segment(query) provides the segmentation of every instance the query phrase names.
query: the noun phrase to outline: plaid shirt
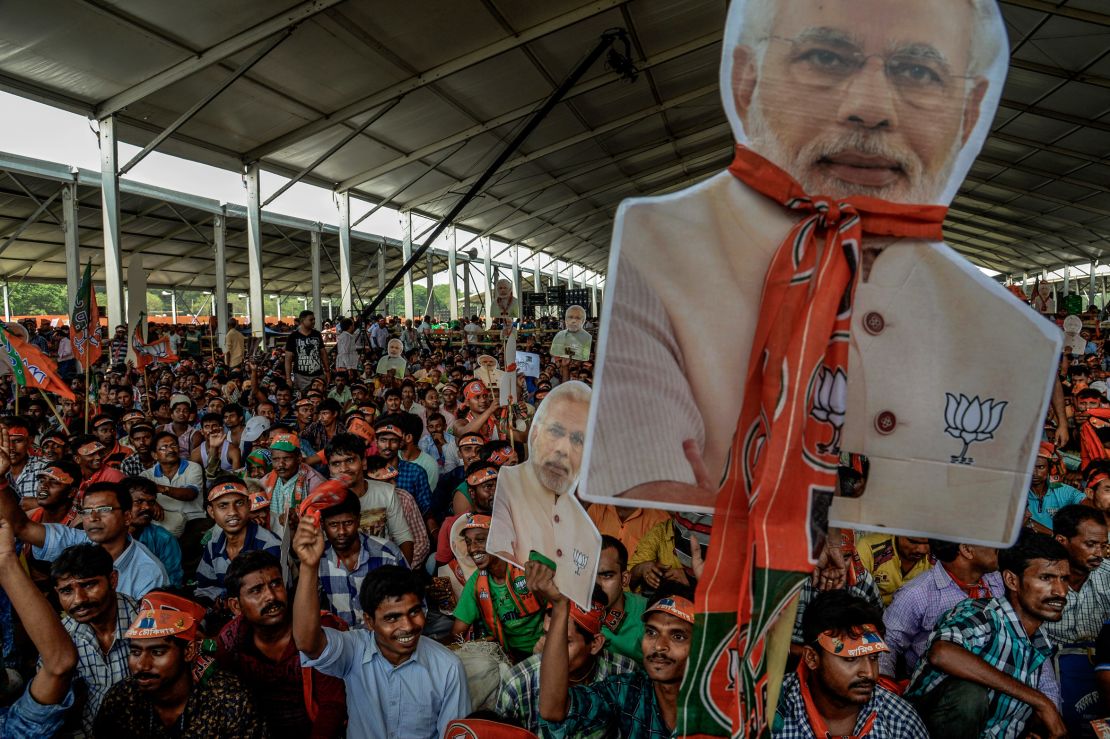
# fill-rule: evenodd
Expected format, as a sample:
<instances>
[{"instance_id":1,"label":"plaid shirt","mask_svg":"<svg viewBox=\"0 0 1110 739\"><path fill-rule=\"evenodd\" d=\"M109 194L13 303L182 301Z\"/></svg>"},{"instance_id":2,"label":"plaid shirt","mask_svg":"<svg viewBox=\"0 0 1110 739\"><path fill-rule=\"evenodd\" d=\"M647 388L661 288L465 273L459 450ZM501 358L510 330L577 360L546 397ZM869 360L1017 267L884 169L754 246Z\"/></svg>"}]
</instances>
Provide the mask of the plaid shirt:
<instances>
[{"instance_id":1,"label":"plaid shirt","mask_svg":"<svg viewBox=\"0 0 1110 739\"><path fill-rule=\"evenodd\" d=\"M415 463L406 461L398 457L396 461L398 469L398 475L394 482L397 487L409 492L415 500L423 513L427 513L432 505L432 493L429 483L427 473L421 466Z\"/></svg>"},{"instance_id":2,"label":"plaid shirt","mask_svg":"<svg viewBox=\"0 0 1110 739\"><path fill-rule=\"evenodd\" d=\"M119 468L121 473L126 476L141 476L144 471L153 467L153 463L149 466L144 463L140 454L136 452L126 457L121 463Z\"/></svg>"},{"instance_id":3,"label":"plaid shirt","mask_svg":"<svg viewBox=\"0 0 1110 739\"><path fill-rule=\"evenodd\" d=\"M328 542L319 564L319 582L323 606L353 628L366 628L358 595L363 581L370 572L384 565L394 565L407 566L403 556L393 543L359 532L360 547L358 565L354 571L349 571Z\"/></svg>"},{"instance_id":4,"label":"plaid shirt","mask_svg":"<svg viewBox=\"0 0 1110 739\"><path fill-rule=\"evenodd\" d=\"M401 506L404 518L409 528L413 542L413 561L411 565L415 568L423 563L432 550L427 525L421 512L413 496L406 491L398 488L393 491Z\"/></svg>"},{"instance_id":5,"label":"plaid shirt","mask_svg":"<svg viewBox=\"0 0 1110 739\"><path fill-rule=\"evenodd\" d=\"M196 572L197 581L196 596L214 600L225 595L224 579L231 561L227 552L227 536L223 530L219 530L206 544ZM249 521L240 554L248 551L265 550L281 561L281 542L272 532Z\"/></svg>"},{"instance_id":6,"label":"plaid shirt","mask_svg":"<svg viewBox=\"0 0 1110 739\"><path fill-rule=\"evenodd\" d=\"M675 736L675 731L667 727L657 700L652 680L641 669L628 673L614 675L588 686L570 687L568 712L564 721L556 723L540 720L541 736L547 739L575 738L605 732L628 739L669 739Z\"/></svg>"},{"instance_id":7,"label":"plaid shirt","mask_svg":"<svg viewBox=\"0 0 1110 739\"><path fill-rule=\"evenodd\" d=\"M942 618L930 636L925 652L937 641L945 641L962 647L995 668L1032 687L1036 687L1041 666L1052 655L1052 647L1040 628L1030 637L1026 632L1015 611L1005 597L962 601ZM993 711L980 737L1015 739L1022 735L1033 710L1028 704L991 689L988 693ZM925 696L949 676L931 665L927 659L922 659L918 664L906 696L910 697Z\"/></svg>"},{"instance_id":8,"label":"plaid shirt","mask_svg":"<svg viewBox=\"0 0 1110 739\"><path fill-rule=\"evenodd\" d=\"M877 684L870 700L861 707L853 733L858 736L871 713L876 713L875 722L866 739L929 739L929 734L915 710L909 703L881 686ZM817 737L809 722L800 688L800 682L797 673L792 673L785 678L776 714L772 726L772 738L777 739L825 739L825 737Z\"/></svg>"},{"instance_id":9,"label":"plaid shirt","mask_svg":"<svg viewBox=\"0 0 1110 739\"><path fill-rule=\"evenodd\" d=\"M19 498L36 497L38 490L38 474L46 468L49 463L42 456L30 456L25 464L21 473L17 478L8 473L9 482Z\"/></svg>"},{"instance_id":10,"label":"plaid shirt","mask_svg":"<svg viewBox=\"0 0 1110 739\"><path fill-rule=\"evenodd\" d=\"M117 592L117 614L115 639L107 653L103 652L91 625L79 623L67 615L62 618L63 625L75 644L78 655L77 674L86 685L88 696L81 717L81 723L85 735L92 736L94 719L107 692L113 685L130 676L128 663L129 641L124 635L138 613L139 605L137 601L122 593Z\"/></svg>"},{"instance_id":11,"label":"plaid shirt","mask_svg":"<svg viewBox=\"0 0 1110 739\"><path fill-rule=\"evenodd\" d=\"M1105 619L1110 618L1110 560L1105 560L1098 568L1092 571L1079 591L1069 589L1066 596L1067 600L1061 620L1057 622L1045 622L1041 628L1056 644L1069 645L1096 641Z\"/></svg>"},{"instance_id":12,"label":"plaid shirt","mask_svg":"<svg viewBox=\"0 0 1110 739\"><path fill-rule=\"evenodd\" d=\"M529 731L539 734L540 728L539 703L541 655L534 654L513 667L508 677L503 680L497 697L495 711L502 716L514 719ZM637 669L637 663L628 658L612 652L606 647L598 654L598 662L589 684L597 683L612 675L631 673ZM598 731L597 736L604 736L604 732Z\"/></svg>"}]
</instances>

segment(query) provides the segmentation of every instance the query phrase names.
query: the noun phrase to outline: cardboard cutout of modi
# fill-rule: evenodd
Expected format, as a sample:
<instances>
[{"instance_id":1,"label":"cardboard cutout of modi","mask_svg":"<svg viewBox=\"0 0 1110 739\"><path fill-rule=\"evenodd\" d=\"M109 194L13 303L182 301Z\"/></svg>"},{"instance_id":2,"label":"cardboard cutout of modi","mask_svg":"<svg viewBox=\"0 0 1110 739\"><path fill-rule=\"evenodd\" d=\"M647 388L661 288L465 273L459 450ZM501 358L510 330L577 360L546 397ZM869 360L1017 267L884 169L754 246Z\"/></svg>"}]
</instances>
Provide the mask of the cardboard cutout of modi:
<instances>
[{"instance_id":1,"label":"cardboard cutout of modi","mask_svg":"<svg viewBox=\"0 0 1110 739\"><path fill-rule=\"evenodd\" d=\"M521 568L537 553L555 570L555 583L562 593L585 609L590 604L601 547L601 535L574 494L580 471L592 388L578 380L558 384L540 403L529 431L527 459L519 464L500 468L492 511L492 520L486 550Z\"/></svg>"},{"instance_id":2,"label":"cardboard cutout of modi","mask_svg":"<svg viewBox=\"0 0 1110 739\"><path fill-rule=\"evenodd\" d=\"M593 403L580 492L588 500L715 513L713 533L698 597L699 623L680 709L680 734L695 736L757 735L770 719L778 676L768 682L767 636L821 548L826 524L1006 546L1016 537L1060 347L1060 331L1014 302L1007 292L944 244L941 227L947 208L988 132L1003 85L1009 48L994 0L734 0L728 11L721 66L722 100L738 145L730 168L680 193L622 202L615 221ZM868 455L871 464L866 491L859 499L833 498L839 450Z\"/></svg>"}]
</instances>

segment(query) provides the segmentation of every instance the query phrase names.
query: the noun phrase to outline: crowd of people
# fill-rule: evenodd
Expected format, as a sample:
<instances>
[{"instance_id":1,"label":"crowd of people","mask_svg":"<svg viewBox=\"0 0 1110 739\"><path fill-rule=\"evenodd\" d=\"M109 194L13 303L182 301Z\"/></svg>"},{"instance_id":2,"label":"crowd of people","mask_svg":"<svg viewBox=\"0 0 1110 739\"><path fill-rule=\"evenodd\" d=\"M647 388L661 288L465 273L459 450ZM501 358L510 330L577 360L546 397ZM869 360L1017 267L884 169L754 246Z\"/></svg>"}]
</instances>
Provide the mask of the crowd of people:
<instances>
[{"instance_id":1,"label":"crowd of people","mask_svg":"<svg viewBox=\"0 0 1110 739\"><path fill-rule=\"evenodd\" d=\"M66 364L65 345L47 341L78 400L51 404L41 395L11 393L0 431L0 620L3 654L4 737L441 737L464 725L477 736L672 737L694 624L694 592L712 536L712 516L595 504L587 512L603 538L592 603L586 610L559 592L550 563L537 558L521 567L486 552L499 473L528 459L532 424L553 423L536 409L562 382L591 382L592 363L550 356L535 337L520 343L543 357L539 377L508 374L498 330L449 350L405 321L340 319L335 342L325 341L308 310L272 350L247 352L240 332L218 353L180 345L177 360L135 371L113 341L89 377ZM911 537L832 531L826 555L799 597L788 664L771 725L774 738L1093 736L1110 700L1110 564L1104 564L1110 492L1110 454L1091 450L1090 439L1107 440L1108 397L1100 345L1085 357L1066 358L1028 495L1025 531L1008 550ZM841 489L853 497L866 487L866 459L843 456Z\"/></svg>"}]
</instances>

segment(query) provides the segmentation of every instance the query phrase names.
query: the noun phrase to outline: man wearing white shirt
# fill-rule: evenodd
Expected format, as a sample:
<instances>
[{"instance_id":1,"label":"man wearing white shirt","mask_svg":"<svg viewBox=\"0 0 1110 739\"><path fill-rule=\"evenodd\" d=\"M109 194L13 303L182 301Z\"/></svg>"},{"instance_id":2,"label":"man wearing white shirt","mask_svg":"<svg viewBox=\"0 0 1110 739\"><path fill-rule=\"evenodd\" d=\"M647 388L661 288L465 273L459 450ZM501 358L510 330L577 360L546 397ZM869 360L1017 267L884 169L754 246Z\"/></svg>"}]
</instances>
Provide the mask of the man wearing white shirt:
<instances>
[{"instance_id":1,"label":"man wearing white shirt","mask_svg":"<svg viewBox=\"0 0 1110 739\"><path fill-rule=\"evenodd\" d=\"M441 478L451 472L462 464L461 459L455 437L447 432L448 422L443 412L433 412L428 416L425 433L421 438L418 445L422 451L435 460L439 468L439 474Z\"/></svg>"}]
</instances>

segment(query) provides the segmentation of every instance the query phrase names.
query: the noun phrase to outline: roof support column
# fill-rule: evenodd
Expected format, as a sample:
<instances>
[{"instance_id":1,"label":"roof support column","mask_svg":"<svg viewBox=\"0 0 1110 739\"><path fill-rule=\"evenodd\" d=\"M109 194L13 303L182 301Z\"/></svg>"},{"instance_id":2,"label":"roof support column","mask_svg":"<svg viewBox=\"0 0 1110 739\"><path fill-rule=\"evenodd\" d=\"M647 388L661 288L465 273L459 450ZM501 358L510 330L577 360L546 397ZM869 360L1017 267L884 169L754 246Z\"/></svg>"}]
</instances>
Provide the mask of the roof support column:
<instances>
[{"instance_id":1,"label":"roof support column","mask_svg":"<svg viewBox=\"0 0 1110 739\"><path fill-rule=\"evenodd\" d=\"M340 220L339 227L339 257L341 316L352 316L352 287L350 220L350 196L348 191L339 194L338 200Z\"/></svg>"},{"instance_id":2,"label":"roof support column","mask_svg":"<svg viewBox=\"0 0 1110 739\"><path fill-rule=\"evenodd\" d=\"M1089 303L1088 307L1095 307L1096 287L1096 279L1095 274L1097 266L1097 260L1093 260L1090 262L1089 283Z\"/></svg>"},{"instance_id":3,"label":"roof support column","mask_svg":"<svg viewBox=\"0 0 1110 739\"><path fill-rule=\"evenodd\" d=\"M67 307L73 307L82 276L80 260L79 221L79 205L76 182L70 182L65 185L62 195L63 207L63 228L65 251L67 294Z\"/></svg>"},{"instance_id":4,"label":"roof support column","mask_svg":"<svg viewBox=\"0 0 1110 739\"><path fill-rule=\"evenodd\" d=\"M378 291L380 292L384 289L386 282L385 269L386 271L386 260L385 251L386 247L384 241L377 250L377 273Z\"/></svg>"},{"instance_id":5,"label":"roof support column","mask_svg":"<svg viewBox=\"0 0 1110 739\"><path fill-rule=\"evenodd\" d=\"M448 298L449 320L454 321L458 319L458 293L457 244L457 229L452 225L447 241L447 256L449 277L448 286Z\"/></svg>"},{"instance_id":6,"label":"roof support column","mask_svg":"<svg viewBox=\"0 0 1110 739\"><path fill-rule=\"evenodd\" d=\"M1063 295L1065 296L1069 294L1070 282L1070 267L1065 264L1063 268Z\"/></svg>"},{"instance_id":7,"label":"roof support column","mask_svg":"<svg viewBox=\"0 0 1110 739\"><path fill-rule=\"evenodd\" d=\"M599 317L598 286L598 278L596 274L592 277L591 286L591 314L595 319Z\"/></svg>"},{"instance_id":8,"label":"roof support column","mask_svg":"<svg viewBox=\"0 0 1110 739\"><path fill-rule=\"evenodd\" d=\"M522 318L522 285L519 254L519 245L515 244L512 247L512 272L513 292L516 307L514 313L515 318Z\"/></svg>"},{"instance_id":9,"label":"roof support column","mask_svg":"<svg viewBox=\"0 0 1110 739\"><path fill-rule=\"evenodd\" d=\"M104 270L108 312L109 330L113 330L115 326L126 323L126 306L123 287L120 235L120 216L118 167L117 160L118 152L114 117L109 116L99 121L99 142L101 169L101 182L103 233Z\"/></svg>"},{"instance_id":10,"label":"roof support column","mask_svg":"<svg viewBox=\"0 0 1110 739\"><path fill-rule=\"evenodd\" d=\"M425 313L431 315L434 311L434 296L433 292L434 282L433 278L434 264L433 252L430 249L427 253L426 268L426 285L427 291L426 304L424 310Z\"/></svg>"},{"instance_id":11,"label":"roof support column","mask_svg":"<svg viewBox=\"0 0 1110 739\"><path fill-rule=\"evenodd\" d=\"M310 234L311 287L313 310L322 317L321 272L321 233L319 225Z\"/></svg>"},{"instance_id":12,"label":"roof support column","mask_svg":"<svg viewBox=\"0 0 1110 739\"><path fill-rule=\"evenodd\" d=\"M464 295L463 299L464 303L464 307L465 319L469 322L469 318L473 315L471 307L470 272L470 264L469 259L464 263L463 276L464 280L463 285Z\"/></svg>"},{"instance_id":13,"label":"roof support column","mask_svg":"<svg viewBox=\"0 0 1110 739\"><path fill-rule=\"evenodd\" d=\"M213 218L213 233L215 268L215 285L213 299L215 303L217 322L217 336L220 348L226 352L227 346L226 338L228 331L228 306L226 264L226 210Z\"/></svg>"},{"instance_id":14,"label":"roof support column","mask_svg":"<svg viewBox=\"0 0 1110 739\"><path fill-rule=\"evenodd\" d=\"M483 295L483 302L486 320L491 320L495 313L492 306L492 298L493 294L492 285L493 280L492 253L492 243L490 237L486 237L479 241L480 247L484 242L483 261L483 272L485 283Z\"/></svg>"},{"instance_id":15,"label":"roof support column","mask_svg":"<svg viewBox=\"0 0 1110 739\"><path fill-rule=\"evenodd\" d=\"M409 210L401 214L402 224L402 259L406 264L411 257L412 251L412 215ZM411 319L414 314L414 305L413 282L411 270L406 270L403 276L404 308L406 318Z\"/></svg>"},{"instance_id":16,"label":"roof support column","mask_svg":"<svg viewBox=\"0 0 1110 739\"><path fill-rule=\"evenodd\" d=\"M264 340L265 296L263 282L263 271L261 247L261 217L259 167L257 162L247 166L245 175L248 193L247 212L249 303L252 336Z\"/></svg>"}]
</instances>

